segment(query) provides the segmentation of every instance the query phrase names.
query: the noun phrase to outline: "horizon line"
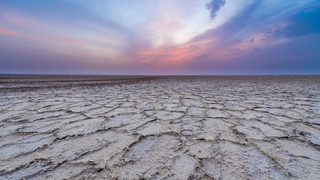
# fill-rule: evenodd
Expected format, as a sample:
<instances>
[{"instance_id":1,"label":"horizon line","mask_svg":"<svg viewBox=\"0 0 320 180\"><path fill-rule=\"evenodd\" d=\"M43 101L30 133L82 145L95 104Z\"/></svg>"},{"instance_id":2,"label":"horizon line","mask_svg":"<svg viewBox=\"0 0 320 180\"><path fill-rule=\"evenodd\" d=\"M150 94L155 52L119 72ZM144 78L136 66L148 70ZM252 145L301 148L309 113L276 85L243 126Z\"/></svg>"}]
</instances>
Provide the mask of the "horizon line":
<instances>
[{"instance_id":1,"label":"horizon line","mask_svg":"<svg viewBox=\"0 0 320 180\"><path fill-rule=\"evenodd\" d=\"M320 74L278 74L11 74L9 73L5 74L1 74L0 72L0 76L289 76L302 75L300 76L306 75L304 76L313 75L320 75Z\"/></svg>"}]
</instances>

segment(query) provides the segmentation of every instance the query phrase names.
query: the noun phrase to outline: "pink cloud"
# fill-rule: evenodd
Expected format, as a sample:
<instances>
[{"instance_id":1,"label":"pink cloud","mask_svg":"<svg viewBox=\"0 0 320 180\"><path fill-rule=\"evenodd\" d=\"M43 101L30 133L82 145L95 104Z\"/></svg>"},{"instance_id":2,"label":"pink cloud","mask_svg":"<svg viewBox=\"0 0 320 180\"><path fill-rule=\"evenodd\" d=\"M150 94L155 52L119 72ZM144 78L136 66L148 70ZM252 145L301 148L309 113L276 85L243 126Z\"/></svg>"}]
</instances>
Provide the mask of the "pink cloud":
<instances>
[{"instance_id":1,"label":"pink cloud","mask_svg":"<svg viewBox=\"0 0 320 180\"><path fill-rule=\"evenodd\" d=\"M37 36L33 36L19 33L17 32L6 28L0 27L0 34L5 35L15 36L19 36L34 39L44 41L54 42L64 44L73 44L75 45L86 44L86 43L78 39L71 38L55 39L50 39Z\"/></svg>"},{"instance_id":2,"label":"pink cloud","mask_svg":"<svg viewBox=\"0 0 320 180\"><path fill-rule=\"evenodd\" d=\"M0 34L5 35L6 35L21 36L21 34L12 30L1 27L0 28Z\"/></svg>"},{"instance_id":3,"label":"pink cloud","mask_svg":"<svg viewBox=\"0 0 320 180\"><path fill-rule=\"evenodd\" d=\"M202 56L204 53L208 57L220 56L226 53L228 51L217 52L214 50L217 45L212 41L215 41L215 38L211 38L207 39L203 39L196 41L190 41L186 43L182 44L177 44L167 43L157 48L153 49L149 47L144 47L134 48L135 59L137 59L140 64L148 64L157 67L174 66L178 66L183 64L189 61L193 61L196 58Z\"/></svg>"},{"instance_id":4,"label":"pink cloud","mask_svg":"<svg viewBox=\"0 0 320 180\"><path fill-rule=\"evenodd\" d=\"M41 24L37 18L33 17L30 16L25 14L15 13L9 11L5 9L0 8L0 15L4 21L5 21L13 25L24 28L25 29L31 30L36 28L40 28L41 26Z\"/></svg>"},{"instance_id":5,"label":"pink cloud","mask_svg":"<svg viewBox=\"0 0 320 180\"><path fill-rule=\"evenodd\" d=\"M78 44L78 45L82 44L86 44L86 43L78 39L68 38L62 38L64 39L51 40L49 41L65 44Z\"/></svg>"}]
</instances>

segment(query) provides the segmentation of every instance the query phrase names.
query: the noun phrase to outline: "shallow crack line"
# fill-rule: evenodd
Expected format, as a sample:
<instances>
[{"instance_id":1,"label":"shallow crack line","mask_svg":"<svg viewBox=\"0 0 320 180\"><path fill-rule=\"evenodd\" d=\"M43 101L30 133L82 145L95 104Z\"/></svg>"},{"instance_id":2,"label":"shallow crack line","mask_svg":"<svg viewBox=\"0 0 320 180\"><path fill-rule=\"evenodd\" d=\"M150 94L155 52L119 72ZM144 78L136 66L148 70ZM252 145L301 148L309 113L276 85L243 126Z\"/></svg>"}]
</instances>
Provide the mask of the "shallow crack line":
<instances>
[{"instance_id":1,"label":"shallow crack line","mask_svg":"<svg viewBox=\"0 0 320 180\"><path fill-rule=\"evenodd\" d=\"M0 174L0 176L3 175L9 175L14 173L24 168L27 168L28 167L36 161L46 162L46 166L47 164L51 164L52 163L47 161L50 159L36 158L31 161L25 164L23 164L9 171L5 171L5 170L0 171L3 174ZM39 173L41 170L35 173L35 174Z\"/></svg>"},{"instance_id":2,"label":"shallow crack line","mask_svg":"<svg viewBox=\"0 0 320 180\"><path fill-rule=\"evenodd\" d=\"M99 147L98 148L91 151L84 152L80 154L76 157L74 159L68 160L66 159L61 162L59 162L55 165L52 162L48 162L49 164L53 164L54 166L53 166L49 169L43 171L41 170L42 172L39 174L48 173L46 172L51 172L58 168L64 164L79 164L90 165L90 164L83 162L74 163L71 161L75 161L82 158L84 156L89 155L106 147L109 146L109 145L115 143L113 142L108 142L108 143ZM38 172L32 175L30 175L31 178L32 176L33 177L38 174L40 173ZM26 177L24 178L27 178L30 176ZM31 161L29 164L32 163ZM47 161L47 159L44 160ZM48 159L50 159L49 157ZM36 158L35 160L37 160Z\"/></svg>"},{"instance_id":3,"label":"shallow crack line","mask_svg":"<svg viewBox=\"0 0 320 180\"><path fill-rule=\"evenodd\" d=\"M53 140L50 144L46 144L31 151L19 154L15 156L10 157L6 159L1 160L1 161L5 161L15 158L20 158L18 157L23 156L31 154L39 150L41 150L45 149L51 145L52 145L54 141Z\"/></svg>"},{"instance_id":4,"label":"shallow crack line","mask_svg":"<svg viewBox=\"0 0 320 180\"><path fill-rule=\"evenodd\" d=\"M158 120L157 118L153 118L152 120L148 121L145 123L144 123L141 125L133 129L132 130L132 131L136 131L137 129L141 128L149 123L154 122ZM123 127L128 125L124 125L122 126L117 128L117 129ZM125 131L129 133L131 133L126 130Z\"/></svg>"},{"instance_id":5,"label":"shallow crack line","mask_svg":"<svg viewBox=\"0 0 320 180\"><path fill-rule=\"evenodd\" d=\"M290 140L291 138L295 140L299 141L305 144L307 144L317 151L319 151L320 153L320 146L319 144L315 144L310 141L306 141L298 137L301 137L299 136L288 136L286 137L274 137L274 139L283 139Z\"/></svg>"},{"instance_id":6,"label":"shallow crack line","mask_svg":"<svg viewBox=\"0 0 320 180\"><path fill-rule=\"evenodd\" d=\"M265 152L260 149L256 144L252 143L250 143L250 146L254 147L256 149L260 152L265 156L279 167L280 167L285 174L286 176L291 177L297 177L295 176L289 171L285 168L276 160L271 156Z\"/></svg>"}]
</instances>

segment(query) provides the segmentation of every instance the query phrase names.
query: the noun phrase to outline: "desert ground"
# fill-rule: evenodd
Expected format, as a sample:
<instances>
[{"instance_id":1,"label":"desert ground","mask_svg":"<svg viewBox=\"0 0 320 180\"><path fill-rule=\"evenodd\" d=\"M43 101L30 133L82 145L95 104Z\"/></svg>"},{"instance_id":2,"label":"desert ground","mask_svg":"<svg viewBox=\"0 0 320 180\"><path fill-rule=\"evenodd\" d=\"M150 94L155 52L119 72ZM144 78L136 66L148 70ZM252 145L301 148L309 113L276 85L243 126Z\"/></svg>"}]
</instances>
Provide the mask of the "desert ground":
<instances>
[{"instance_id":1,"label":"desert ground","mask_svg":"<svg viewBox=\"0 0 320 180\"><path fill-rule=\"evenodd\" d=\"M299 76L92 76L0 76L0 179L183 179L312 179L320 179L320 76L304 76Z\"/></svg>"}]
</instances>

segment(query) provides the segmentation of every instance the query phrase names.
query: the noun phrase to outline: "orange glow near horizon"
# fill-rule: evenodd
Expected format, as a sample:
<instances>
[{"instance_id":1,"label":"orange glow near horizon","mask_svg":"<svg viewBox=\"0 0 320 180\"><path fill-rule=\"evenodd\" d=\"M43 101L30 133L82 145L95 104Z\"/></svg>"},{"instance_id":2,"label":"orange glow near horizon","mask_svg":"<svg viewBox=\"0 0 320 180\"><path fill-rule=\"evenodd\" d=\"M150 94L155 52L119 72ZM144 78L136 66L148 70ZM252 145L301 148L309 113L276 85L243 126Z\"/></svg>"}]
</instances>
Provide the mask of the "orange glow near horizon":
<instances>
[{"instance_id":1,"label":"orange glow near horizon","mask_svg":"<svg viewBox=\"0 0 320 180\"><path fill-rule=\"evenodd\" d=\"M149 63L153 61L157 61L161 64L164 65L162 64L178 65L186 61L189 61L198 56L202 55L206 53L211 53L209 49L213 50L215 46L212 44L208 44L216 39L213 38L211 39L207 39L195 42L190 42L180 45L166 44L159 47L155 49L150 49L142 48L138 50L137 51L138 55L141 60L138 62L143 63Z\"/></svg>"}]
</instances>

